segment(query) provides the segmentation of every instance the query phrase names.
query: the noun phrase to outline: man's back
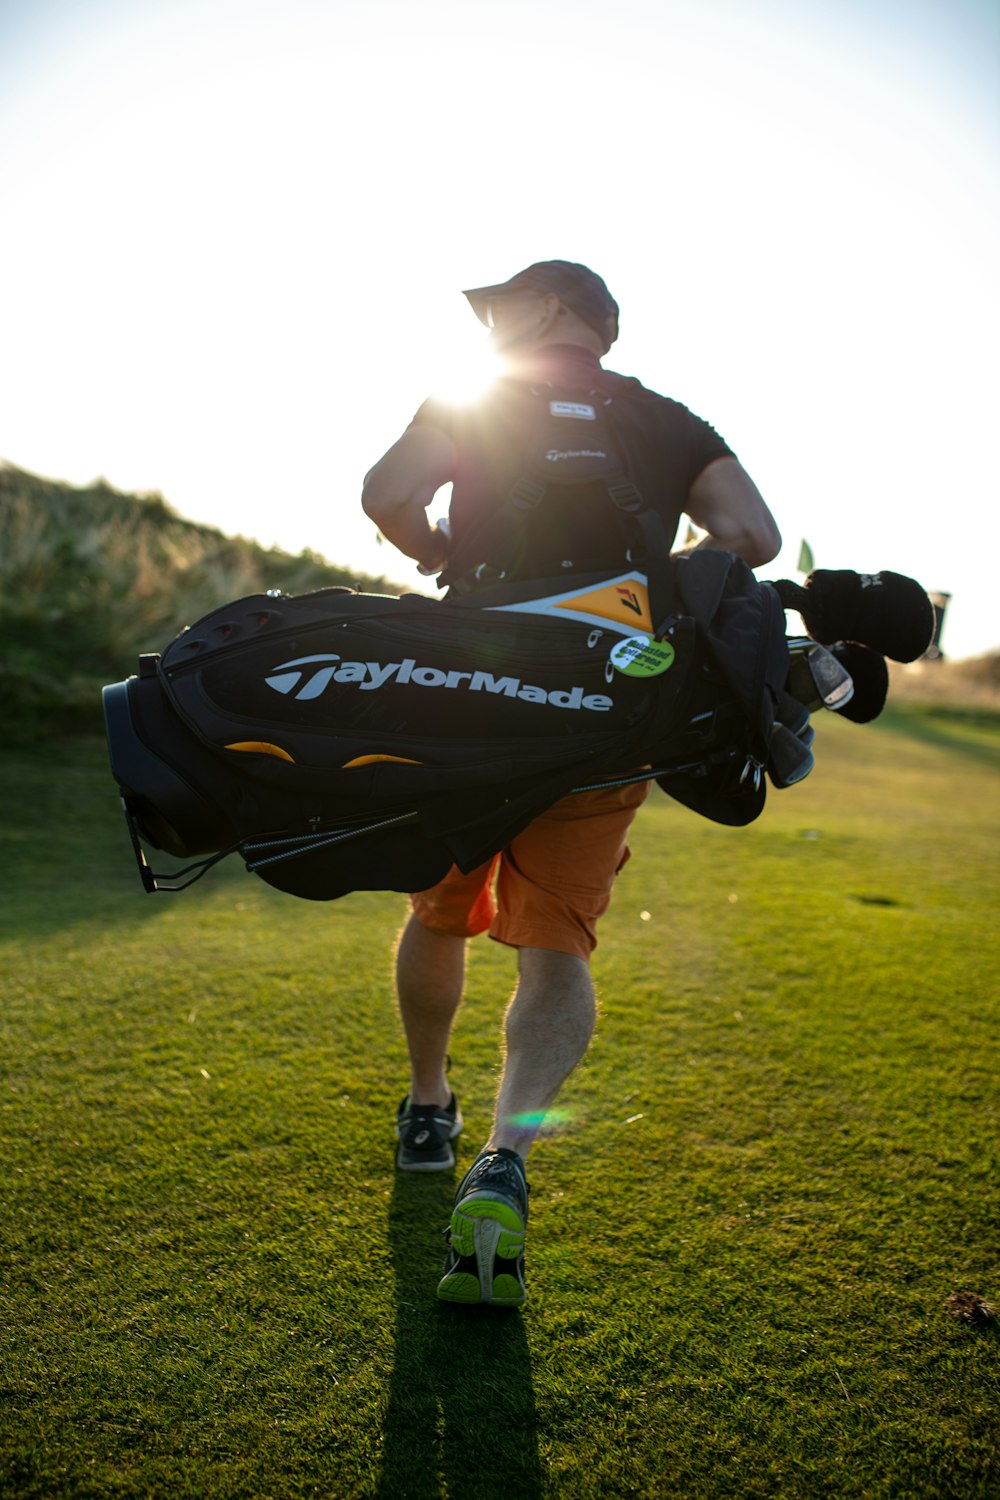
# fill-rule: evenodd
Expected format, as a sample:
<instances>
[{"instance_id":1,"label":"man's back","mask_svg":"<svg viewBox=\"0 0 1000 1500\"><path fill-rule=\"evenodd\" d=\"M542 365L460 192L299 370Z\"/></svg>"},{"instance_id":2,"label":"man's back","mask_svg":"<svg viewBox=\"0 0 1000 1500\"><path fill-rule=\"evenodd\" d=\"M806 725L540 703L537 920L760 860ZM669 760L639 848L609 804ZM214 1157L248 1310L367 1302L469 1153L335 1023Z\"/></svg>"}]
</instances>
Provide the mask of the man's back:
<instances>
[{"instance_id":1,"label":"man's back","mask_svg":"<svg viewBox=\"0 0 1000 1500\"><path fill-rule=\"evenodd\" d=\"M780 548L780 536L762 496L725 443L711 427L679 404L648 390L637 381L602 370L600 363L618 334L618 307L601 278L576 263L556 261L535 264L501 285L465 292L475 312L491 328L491 341L514 379L546 380L553 368L576 387L601 390L610 396L625 467L646 503L658 510L669 539L683 510L708 534L699 545L733 551L753 567L772 559ZM455 487L451 535L458 543L465 529L507 498L503 485L522 437L487 400L480 416L432 401L424 403L406 432L365 477L362 506L390 540L428 572L442 571L448 563L449 538L444 529L428 524L426 512L439 488L451 481ZM555 536L544 536L541 515L536 553L543 573L562 561L560 539L581 526L580 511L569 508L554 526ZM587 547L612 545L618 530L596 511L587 515Z\"/></svg>"},{"instance_id":2,"label":"man's back","mask_svg":"<svg viewBox=\"0 0 1000 1500\"><path fill-rule=\"evenodd\" d=\"M609 498L609 480L626 478L662 521L665 547L671 546L694 479L713 461L733 454L715 430L679 403L647 389L639 381L603 369L593 352L574 345L552 345L540 350L473 404L452 405L432 398L421 405L412 425L439 429L454 442L456 456L450 513L453 558L478 536L489 537L495 548L505 533L519 541L517 575L521 579L550 577L574 569L618 568L624 561L628 541L621 514ZM579 454L592 454L597 478L588 479L586 462L577 465L581 478L566 478L566 472ZM544 489L544 496L510 498L520 480ZM485 552L472 563L496 563L498 558ZM492 516L507 524L486 526ZM610 447L609 462L599 460Z\"/></svg>"}]
</instances>

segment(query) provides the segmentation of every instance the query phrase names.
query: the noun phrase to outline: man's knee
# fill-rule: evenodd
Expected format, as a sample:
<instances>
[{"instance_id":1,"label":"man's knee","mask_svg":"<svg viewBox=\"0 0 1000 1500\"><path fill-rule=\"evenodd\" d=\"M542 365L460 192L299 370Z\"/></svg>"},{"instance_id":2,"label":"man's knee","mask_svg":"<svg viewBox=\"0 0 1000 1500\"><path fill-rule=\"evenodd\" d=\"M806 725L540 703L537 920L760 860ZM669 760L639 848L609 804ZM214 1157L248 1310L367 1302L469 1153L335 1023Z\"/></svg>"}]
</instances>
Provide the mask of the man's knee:
<instances>
[{"instance_id":1,"label":"man's knee","mask_svg":"<svg viewBox=\"0 0 1000 1500\"><path fill-rule=\"evenodd\" d=\"M574 953L549 948L521 946L517 949L519 974L523 980L554 981L564 983L580 982L590 985L590 961Z\"/></svg>"},{"instance_id":2,"label":"man's knee","mask_svg":"<svg viewBox=\"0 0 1000 1500\"><path fill-rule=\"evenodd\" d=\"M589 1038L596 1016L596 1001L588 962L575 955L557 951L536 948L519 950L519 979L516 994L507 1016L508 1039L523 1026L529 1029L540 1025L556 1028L561 1034L579 1032L581 1039Z\"/></svg>"}]
</instances>

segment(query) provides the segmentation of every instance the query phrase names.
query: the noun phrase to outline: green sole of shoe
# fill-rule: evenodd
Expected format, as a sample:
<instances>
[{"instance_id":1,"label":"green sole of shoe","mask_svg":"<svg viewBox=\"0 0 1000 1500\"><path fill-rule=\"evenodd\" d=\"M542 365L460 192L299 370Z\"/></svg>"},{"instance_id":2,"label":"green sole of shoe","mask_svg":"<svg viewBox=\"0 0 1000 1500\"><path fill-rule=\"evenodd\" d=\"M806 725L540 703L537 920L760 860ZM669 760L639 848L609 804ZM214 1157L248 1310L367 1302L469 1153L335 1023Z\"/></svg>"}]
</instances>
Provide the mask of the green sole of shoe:
<instances>
[{"instance_id":1,"label":"green sole of shoe","mask_svg":"<svg viewBox=\"0 0 1000 1500\"><path fill-rule=\"evenodd\" d=\"M473 1274L466 1272L457 1272L444 1276L437 1289L437 1296L440 1300L468 1305L479 1304L481 1300L481 1291L479 1279Z\"/></svg>"},{"instance_id":2,"label":"green sole of shoe","mask_svg":"<svg viewBox=\"0 0 1000 1500\"><path fill-rule=\"evenodd\" d=\"M491 1261L494 1254L504 1259L516 1260L523 1252L525 1232L520 1216L510 1204L484 1197L464 1199L453 1212L451 1223L451 1243L457 1253L464 1256L487 1255Z\"/></svg>"}]
</instances>

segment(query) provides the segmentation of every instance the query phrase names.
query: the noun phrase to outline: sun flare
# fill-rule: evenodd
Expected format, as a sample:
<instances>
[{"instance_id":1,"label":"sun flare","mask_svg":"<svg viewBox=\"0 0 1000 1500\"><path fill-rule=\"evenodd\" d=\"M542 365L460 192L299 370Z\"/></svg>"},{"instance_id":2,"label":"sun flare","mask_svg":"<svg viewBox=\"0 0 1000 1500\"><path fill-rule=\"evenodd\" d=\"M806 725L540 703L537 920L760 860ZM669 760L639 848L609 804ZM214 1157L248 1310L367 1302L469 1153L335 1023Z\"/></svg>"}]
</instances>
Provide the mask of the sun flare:
<instances>
[{"instance_id":1,"label":"sun flare","mask_svg":"<svg viewBox=\"0 0 1000 1500\"><path fill-rule=\"evenodd\" d=\"M456 341L455 346L442 348L430 368L430 387L433 395L452 404L470 404L480 398L503 370L501 361L485 339L471 344L468 340Z\"/></svg>"}]
</instances>

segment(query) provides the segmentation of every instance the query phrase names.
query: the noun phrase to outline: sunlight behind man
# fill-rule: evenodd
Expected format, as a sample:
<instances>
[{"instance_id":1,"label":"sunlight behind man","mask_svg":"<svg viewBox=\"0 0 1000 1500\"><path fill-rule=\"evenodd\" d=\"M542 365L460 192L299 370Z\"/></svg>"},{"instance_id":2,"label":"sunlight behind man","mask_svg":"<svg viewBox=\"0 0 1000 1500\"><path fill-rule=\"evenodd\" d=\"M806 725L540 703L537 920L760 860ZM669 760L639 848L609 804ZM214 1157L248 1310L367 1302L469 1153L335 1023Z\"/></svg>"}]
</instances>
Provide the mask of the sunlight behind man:
<instances>
[{"instance_id":1,"label":"sunlight behind man","mask_svg":"<svg viewBox=\"0 0 1000 1500\"><path fill-rule=\"evenodd\" d=\"M435 350L430 363L430 391L436 397L452 404L469 404L480 398L502 371L502 362L486 338L471 339L464 337L445 343Z\"/></svg>"}]
</instances>

